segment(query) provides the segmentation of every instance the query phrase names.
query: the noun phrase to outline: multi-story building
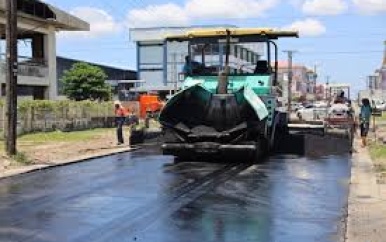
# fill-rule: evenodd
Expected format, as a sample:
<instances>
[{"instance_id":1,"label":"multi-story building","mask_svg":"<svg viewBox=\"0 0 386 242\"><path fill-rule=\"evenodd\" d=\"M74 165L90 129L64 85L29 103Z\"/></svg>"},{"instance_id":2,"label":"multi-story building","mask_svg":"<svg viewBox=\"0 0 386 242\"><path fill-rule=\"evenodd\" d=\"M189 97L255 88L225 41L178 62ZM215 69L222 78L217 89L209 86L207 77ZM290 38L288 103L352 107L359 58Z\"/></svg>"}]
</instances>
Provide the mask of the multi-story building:
<instances>
[{"instance_id":1,"label":"multi-story building","mask_svg":"<svg viewBox=\"0 0 386 242\"><path fill-rule=\"evenodd\" d=\"M44 3L37 0L17 0L18 14L17 18L18 24L18 40L29 48L23 48L23 51L19 51L18 66L18 95L23 96L30 97L34 99L57 99L57 76L56 47L56 33L59 31L89 31L89 24L49 4ZM6 0L0 0L0 29L2 32L0 42L1 47L0 52L0 96L5 96L5 58L4 51L5 41L4 37L5 23Z\"/></svg>"},{"instance_id":2,"label":"multi-story building","mask_svg":"<svg viewBox=\"0 0 386 242\"><path fill-rule=\"evenodd\" d=\"M378 71L378 75L377 75L379 79L381 89L384 90L386 90L386 40L384 43L384 48L385 48L384 52L383 61L381 67Z\"/></svg>"},{"instance_id":3,"label":"multi-story building","mask_svg":"<svg viewBox=\"0 0 386 242\"><path fill-rule=\"evenodd\" d=\"M182 70L185 62L185 57L189 52L187 42L173 42L165 43L165 37L169 35L182 34L190 30L199 28L230 27L236 26L194 26L190 27L170 27L148 28L134 28L130 30L130 39L135 42L137 47L137 63L138 79L145 81L143 86L136 90L144 90L163 92L169 92L179 88L181 84L179 74ZM241 70L245 72L253 72L252 65L254 66L259 57L264 54L264 46L259 44L247 45L249 44L238 45L236 44L231 47L230 66L232 71ZM203 55L206 64L213 66L221 66L222 58L225 51L222 44L205 48L206 50L192 49L192 52L197 51L201 53L205 51Z\"/></svg>"},{"instance_id":4,"label":"multi-story building","mask_svg":"<svg viewBox=\"0 0 386 242\"><path fill-rule=\"evenodd\" d=\"M306 97L309 99L314 99L314 95L316 91L316 87L317 77L316 73L308 68L304 65L298 64L293 64L292 67L293 78L292 79L291 94L293 98ZM278 66L278 83L283 87L283 92L286 93L288 89L288 79L289 67L287 61L279 61ZM282 95L286 97L286 94Z\"/></svg>"}]
</instances>

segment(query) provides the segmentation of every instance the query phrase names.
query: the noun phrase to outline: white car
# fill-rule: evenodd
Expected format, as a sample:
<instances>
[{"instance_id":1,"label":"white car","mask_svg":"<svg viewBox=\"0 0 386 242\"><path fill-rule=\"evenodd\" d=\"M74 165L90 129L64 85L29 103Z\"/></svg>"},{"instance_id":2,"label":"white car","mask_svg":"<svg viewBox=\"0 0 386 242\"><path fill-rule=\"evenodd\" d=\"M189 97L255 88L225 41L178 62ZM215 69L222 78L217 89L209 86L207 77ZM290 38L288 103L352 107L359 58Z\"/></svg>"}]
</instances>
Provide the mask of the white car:
<instances>
[{"instance_id":1,"label":"white car","mask_svg":"<svg viewBox=\"0 0 386 242\"><path fill-rule=\"evenodd\" d=\"M301 120L306 121L319 120L323 117L325 117L327 111L327 107L317 107L313 104L308 104L303 107L296 112L296 116Z\"/></svg>"},{"instance_id":2,"label":"white car","mask_svg":"<svg viewBox=\"0 0 386 242\"><path fill-rule=\"evenodd\" d=\"M323 101L318 101L313 104L316 108L325 108L329 105L325 102Z\"/></svg>"},{"instance_id":3,"label":"white car","mask_svg":"<svg viewBox=\"0 0 386 242\"><path fill-rule=\"evenodd\" d=\"M303 108L303 105L300 103L292 103L291 106L291 110L295 112Z\"/></svg>"},{"instance_id":4,"label":"white car","mask_svg":"<svg viewBox=\"0 0 386 242\"><path fill-rule=\"evenodd\" d=\"M382 111L386 111L386 102L382 100L372 100L373 103L372 104L376 109Z\"/></svg>"}]
</instances>

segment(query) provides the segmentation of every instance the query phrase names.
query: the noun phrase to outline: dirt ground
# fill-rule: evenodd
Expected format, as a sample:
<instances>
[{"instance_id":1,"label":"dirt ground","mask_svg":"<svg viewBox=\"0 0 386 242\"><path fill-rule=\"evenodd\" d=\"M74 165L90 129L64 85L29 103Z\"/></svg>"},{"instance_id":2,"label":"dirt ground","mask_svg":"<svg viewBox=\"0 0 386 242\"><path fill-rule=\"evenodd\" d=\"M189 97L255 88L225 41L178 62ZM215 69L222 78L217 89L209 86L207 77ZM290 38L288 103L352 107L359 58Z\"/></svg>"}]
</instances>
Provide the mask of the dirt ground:
<instances>
[{"instance_id":1,"label":"dirt ground","mask_svg":"<svg viewBox=\"0 0 386 242\"><path fill-rule=\"evenodd\" d=\"M96 155L116 150L121 150L130 146L128 144L117 146L116 143L115 129L107 129L102 131L97 132L86 139L81 140L55 141L24 141L22 140L18 142L18 150L21 155L19 155L15 158L17 161L7 158L4 154L0 154L0 172L3 171L24 166L41 165L50 165L57 164L63 161L77 159L75 158ZM129 131L125 129L124 134L125 139L128 143L129 137Z\"/></svg>"}]
</instances>

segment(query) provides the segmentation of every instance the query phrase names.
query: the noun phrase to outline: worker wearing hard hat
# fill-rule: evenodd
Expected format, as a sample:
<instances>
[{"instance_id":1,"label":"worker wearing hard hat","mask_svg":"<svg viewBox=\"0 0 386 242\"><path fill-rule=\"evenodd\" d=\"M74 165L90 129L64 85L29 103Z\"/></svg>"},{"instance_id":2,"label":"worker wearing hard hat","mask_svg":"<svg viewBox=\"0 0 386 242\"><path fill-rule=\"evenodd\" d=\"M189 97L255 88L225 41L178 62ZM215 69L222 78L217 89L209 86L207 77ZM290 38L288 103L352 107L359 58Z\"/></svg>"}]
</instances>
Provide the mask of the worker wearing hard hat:
<instances>
[{"instance_id":1,"label":"worker wearing hard hat","mask_svg":"<svg viewBox=\"0 0 386 242\"><path fill-rule=\"evenodd\" d=\"M115 121L117 129L116 130L118 145L120 145L124 144L123 130L123 126L125 122L127 114L127 110L122 106L121 102L117 101L114 102L115 112Z\"/></svg>"}]
</instances>

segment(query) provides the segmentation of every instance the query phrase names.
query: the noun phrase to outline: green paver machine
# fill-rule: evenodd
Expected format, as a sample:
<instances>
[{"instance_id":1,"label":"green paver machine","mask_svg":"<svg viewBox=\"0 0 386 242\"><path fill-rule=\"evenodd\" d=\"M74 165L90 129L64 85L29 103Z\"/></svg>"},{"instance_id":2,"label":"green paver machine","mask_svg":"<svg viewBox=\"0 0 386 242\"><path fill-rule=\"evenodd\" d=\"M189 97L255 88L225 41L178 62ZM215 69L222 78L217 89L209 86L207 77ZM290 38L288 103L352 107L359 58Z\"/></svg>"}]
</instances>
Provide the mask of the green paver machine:
<instances>
[{"instance_id":1,"label":"green paver machine","mask_svg":"<svg viewBox=\"0 0 386 242\"><path fill-rule=\"evenodd\" d=\"M189 31L186 34L166 37L166 42L188 42L188 56L184 76L184 80L181 90L171 97L164 107L160 114L159 121L162 126L164 142L162 146L163 153L185 159L196 157L209 158L235 158L248 157L253 159L267 151L274 145L278 130L286 127L287 121L287 113L279 111L277 103L279 94L277 77L278 73L278 48L274 40L285 37L298 37L298 32L292 31L279 31L267 28L218 28Z\"/></svg>"}]
</instances>

